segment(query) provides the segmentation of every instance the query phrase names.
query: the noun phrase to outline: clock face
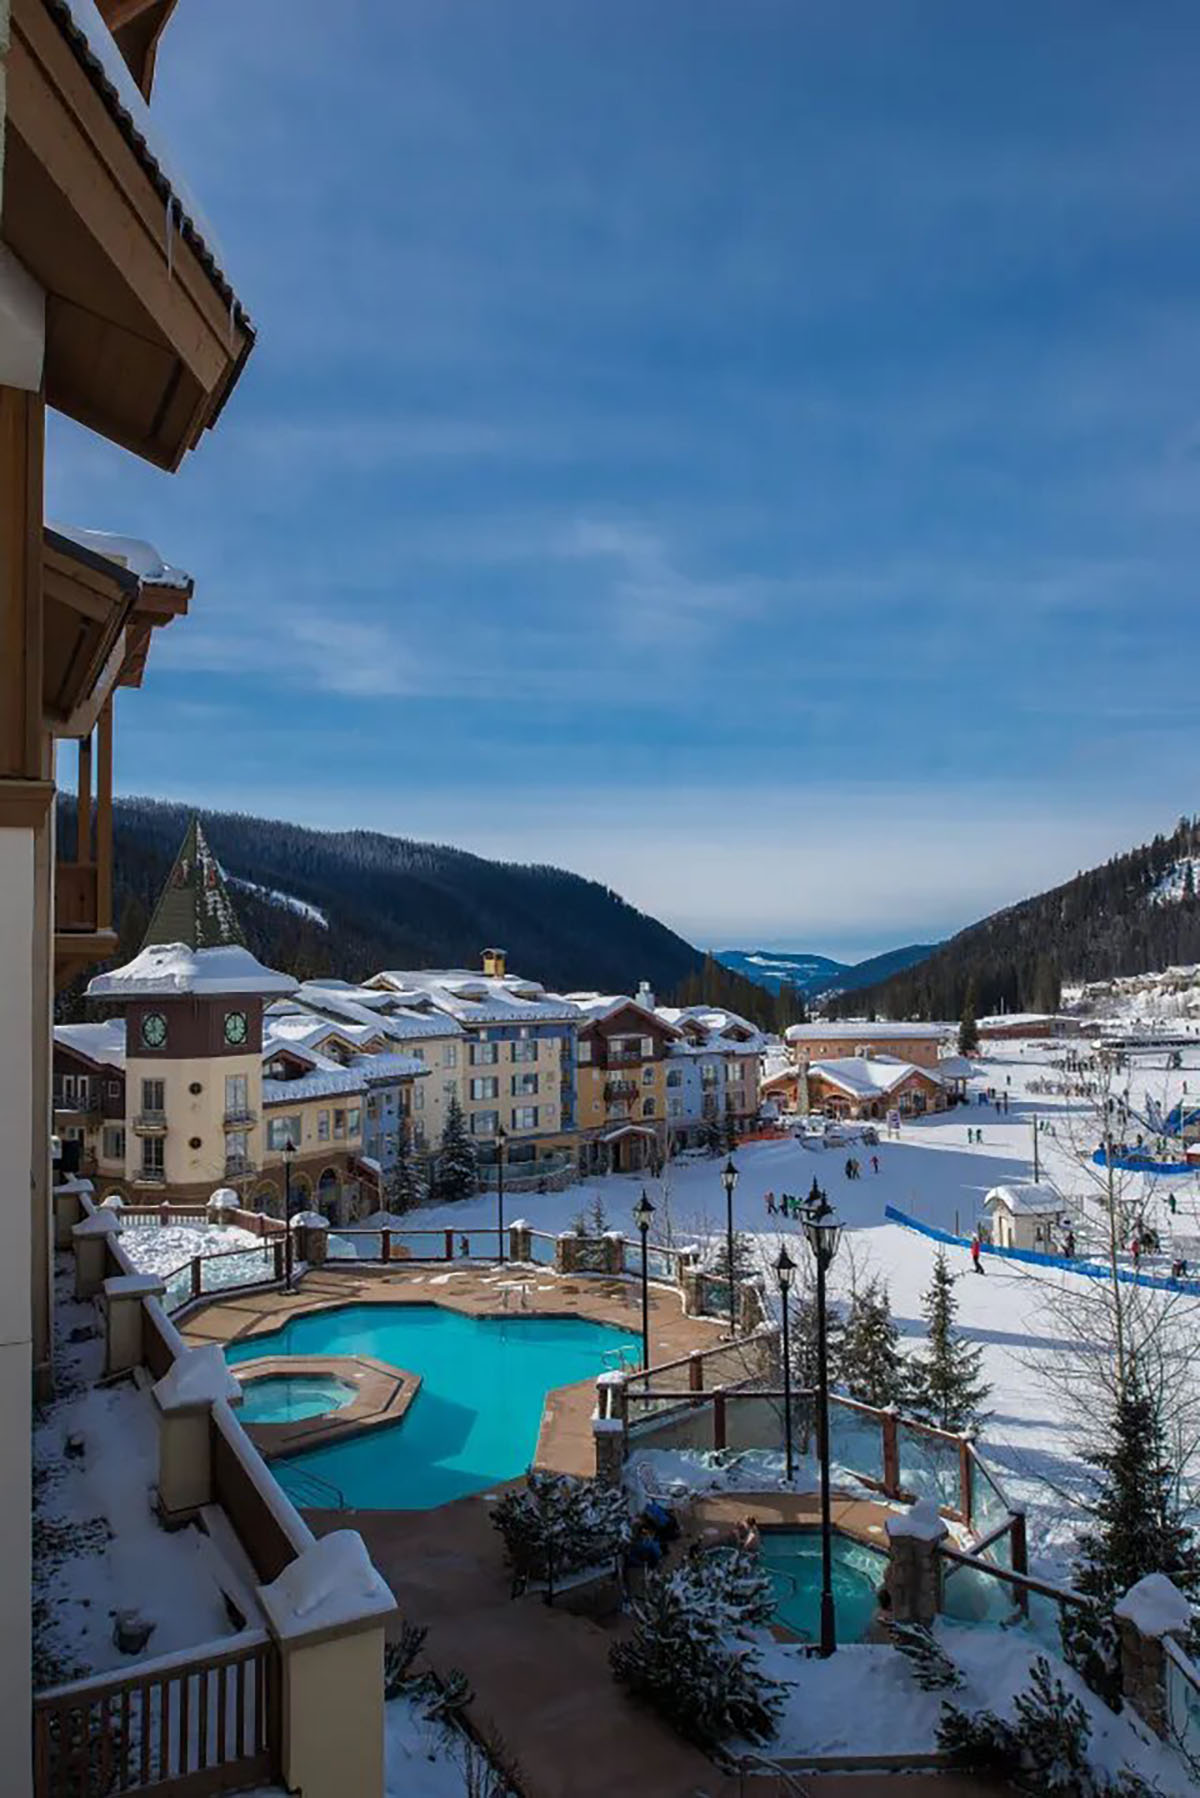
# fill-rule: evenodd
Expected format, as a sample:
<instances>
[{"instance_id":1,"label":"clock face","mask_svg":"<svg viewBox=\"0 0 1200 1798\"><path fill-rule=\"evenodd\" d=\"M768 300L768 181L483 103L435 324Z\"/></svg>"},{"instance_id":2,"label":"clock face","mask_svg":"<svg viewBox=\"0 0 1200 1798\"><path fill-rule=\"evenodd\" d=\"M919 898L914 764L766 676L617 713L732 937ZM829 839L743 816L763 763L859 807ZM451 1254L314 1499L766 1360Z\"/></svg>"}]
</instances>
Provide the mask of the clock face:
<instances>
[{"instance_id":1,"label":"clock face","mask_svg":"<svg viewBox=\"0 0 1200 1798\"><path fill-rule=\"evenodd\" d=\"M226 1042L232 1045L242 1044L246 1041L248 1028L246 1014L240 1011L232 1011L226 1014L224 1022L224 1033Z\"/></svg>"},{"instance_id":2,"label":"clock face","mask_svg":"<svg viewBox=\"0 0 1200 1798\"><path fill-rule=\"evenodd\" d=\"M167 1035L167 1024L165 1016L157 1011L144 1014L141 1025L141 1034L144 1044L151 1048L159 1048L164 1045Z\"/></svg>"}]
</instances>

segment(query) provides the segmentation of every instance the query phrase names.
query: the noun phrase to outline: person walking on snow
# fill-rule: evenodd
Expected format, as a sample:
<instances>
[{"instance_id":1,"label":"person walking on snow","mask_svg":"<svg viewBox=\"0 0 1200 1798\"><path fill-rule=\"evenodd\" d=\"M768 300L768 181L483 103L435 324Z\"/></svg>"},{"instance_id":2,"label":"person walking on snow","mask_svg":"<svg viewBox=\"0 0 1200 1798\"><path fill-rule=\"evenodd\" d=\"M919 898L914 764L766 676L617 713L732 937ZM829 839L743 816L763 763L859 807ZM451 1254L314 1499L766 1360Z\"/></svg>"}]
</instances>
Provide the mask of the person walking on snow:
<instances>
[{"instance_id":1,"label":"person walking on snow","mask_svg":"<svg viewBox=\"0 0 1200 1798\"><path fill-rule=\"evenodd\" d=\"M874 1173L877 1175L880 1170L880 1164L877 1154L873 1154L871 1160Z\"/></svg>"},{"instance_id":2,"label":"person walking on snow","mask_svg":"<svg viewBox=\"0 0 1200 1798\"><path fill-rule=\"evenodd\" d=\"M777 1209L773 1191L769 1190L765 1196L765 1203L767 1214L771 1216L777 1215Z\"/></svg>"},{"instance_id":3,"label":"person walking on snow","mask_svg":"<svg viewBox=\"0 0 1200 1798\"><path fill-rule=\"evenodd\" d=\"M970 1244L970 1248L973 1270L976 1274L984 1274L981 1259L981 1243L977 1229L973 1234Z\"/></svg>"}]
</instances>

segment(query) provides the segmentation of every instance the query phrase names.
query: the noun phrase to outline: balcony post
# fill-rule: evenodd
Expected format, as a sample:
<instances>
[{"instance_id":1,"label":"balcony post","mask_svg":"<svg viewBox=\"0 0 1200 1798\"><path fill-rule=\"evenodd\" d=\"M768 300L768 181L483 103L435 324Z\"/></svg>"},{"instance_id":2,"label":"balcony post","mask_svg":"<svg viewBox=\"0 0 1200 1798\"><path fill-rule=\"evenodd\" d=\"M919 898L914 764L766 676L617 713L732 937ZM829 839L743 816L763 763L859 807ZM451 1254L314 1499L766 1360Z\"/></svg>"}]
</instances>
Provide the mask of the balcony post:
<instances>
[{"instance_id":1,"label":"balcony post","mask_svg":"<svg viewBox=\"0 0 1200 1798\"><path fill-rule=\"evenodd\" d=\"M78 741L78 780L76 862L82 864L92 863L92 740L90 735Z\"/></svg>"},{"instance_id":2,"label":"balcony post","mask_svg":"<svg viewBox=\"0 0 1200 1798\"><path fill-rule=\"evenodd\" d=\"M98 930L110 929L112 924L112 793L113 771L113 700L111 694L100 713L97 734L97 799L96 822L97 907L95 922Z\"/></svg>"}]
</instances>

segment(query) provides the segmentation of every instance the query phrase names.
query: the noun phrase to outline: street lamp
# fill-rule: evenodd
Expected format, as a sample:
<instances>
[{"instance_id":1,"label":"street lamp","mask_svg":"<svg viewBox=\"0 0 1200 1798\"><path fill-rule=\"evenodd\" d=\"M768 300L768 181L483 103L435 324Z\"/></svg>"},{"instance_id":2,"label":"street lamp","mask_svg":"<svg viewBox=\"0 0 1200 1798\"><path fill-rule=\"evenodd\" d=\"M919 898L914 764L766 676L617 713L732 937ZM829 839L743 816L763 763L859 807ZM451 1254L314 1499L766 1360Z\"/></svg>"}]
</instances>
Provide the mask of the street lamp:
<instances>
[{"instance_id":1,"label":"street lamp","mask_svg":"<svg viewBox=\"0 0 1200 1798\"><path fill-rule=\"evenodd\" d=\"M496 1133L498 1157L498 1210L499 1260L502 1265L505 1261L504 1220L504 1184L506 1132L502 1124L498 1123Z\"/></svg>"},{"instance_id":2,"label":"street lamp","mask_svg":"<svg viewBox=\"0 0 1200 1798\"><path fill-rule=\"evenodd\" d=\"M737 1323L733 1205L734 1192L740 1175L730 1155L720 1176L725 1190L727 1208L727 1262L731 1335L737 1336Z\"/></svg>"},{"instance_id":3,"label":"street lamp","mask_svg":"<svg viewBox=\"0 0 1200 1798\"><path fill-rule=\"evenodd\" d=\"M789 1296L797 1267L783 1244L775 1265L780 1290L781 1304L783 1373L784 1382L785 1416L786 1480L789 1485L793 1478L793 1453L791 1379L789 1344Z\"/></svg>"},{"instance_id":4,"label":"street lamp","mask_svg":"<svg viewBox=\"0 0 1200 1798\"><path fill-rule=\"evenodd\" d=\"M818 1373L818 1443L821 1479L822 1579L820 1625L820 1652L823 1657L831 1656L836 1646L835 1621L832 1579L828 1405L828 1368L826 1314L826 1273L836 1254L842 1230L815 1178L801 1223L816 1262L817 1278Z\"/></svg>"},{"instance_id":5,"label":"street lamp","mask_svg":"<svg viewBox=\"0 0 1200 1798\"><path fill-rule=\"evenodd\" d=\"M648 1233L654 1208L644 1187L640 1200L634 1209L633 1216L641 1236L641 1281L643 1368L648 1369L650 1365L648 1281Z\"/></svg>"},{"instance_id":6,"label":"street lamp","mask_svg":"<svg viewBox=\"0 0 1200 1798\"><path fill-rule=\"evenodd\" d=\"M284 1168L285 1186L285 1286L287 1291L292 1291L294 1256L291 1219L292 1200L291 1195L291 1165L295 1150L295 1146L290 1136L285 1139L282 1152Z\"/></svg>"}]
</instances>

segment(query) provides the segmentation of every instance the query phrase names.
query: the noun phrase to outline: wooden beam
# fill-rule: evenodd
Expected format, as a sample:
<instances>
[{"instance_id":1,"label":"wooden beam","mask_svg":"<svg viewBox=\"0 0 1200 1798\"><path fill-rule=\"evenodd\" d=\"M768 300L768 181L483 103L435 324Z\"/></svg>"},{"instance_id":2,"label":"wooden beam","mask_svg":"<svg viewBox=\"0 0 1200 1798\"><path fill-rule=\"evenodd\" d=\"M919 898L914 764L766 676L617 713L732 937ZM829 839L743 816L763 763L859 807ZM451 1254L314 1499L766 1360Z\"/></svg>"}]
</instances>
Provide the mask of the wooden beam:
<instances>
[{"instance_id":1,"label":"wooden beam","mask_svg":"<svg viewBox=\"0 0 1200 1798\"><path fill-rule=\"evenodd\" d=\"M43 776L41 701L42 679L42 572L41 531L44 455L44 396L0 386L0 777L36 780Z\"/></svg>"},{"instance_id":2,"label":"wooden beam","mask_svg":"<svg viewBox=\"0 0 1200 1798\"><path fill-rule=\"evenodd\" d=\"M113 740L113 701L111 694L100 715L97 732L97 786L96 853L98 889L97 925L100 930L108 929L112 923L113 812L112 807Z\"/></svg>"},{"instance_id":3,"label":"wooden beam","mask_svg":"<svg viewBox=\"0 0 1200 1798\"><path fill-rule=\"evenodd\" d=\"M114 36L121 28L152 8L162 4L162 0L98 0L98 7L110 31Z\"/></svg>"},{"instance_id":4,"label":"wooden beam","mask_svg":"<svg viewBox=\"0 0 1200 1798\"><path fill-rule=\"evenodd\" d=\"M92 740L90 735L78 741L78 780L76 861L90 863L92 858Z\"/></svg>"},{"instance_id":5,"label":"wooden beam","mask_svg":"<svg viewBox=\"0 0 1200 1798\"><path fill-rule=\"evenodd\" d=\"M38 829L54 800L56 790L53 781L46 779L34 780L0 779L0 829Z\"/></svg>"}]
</instances>

